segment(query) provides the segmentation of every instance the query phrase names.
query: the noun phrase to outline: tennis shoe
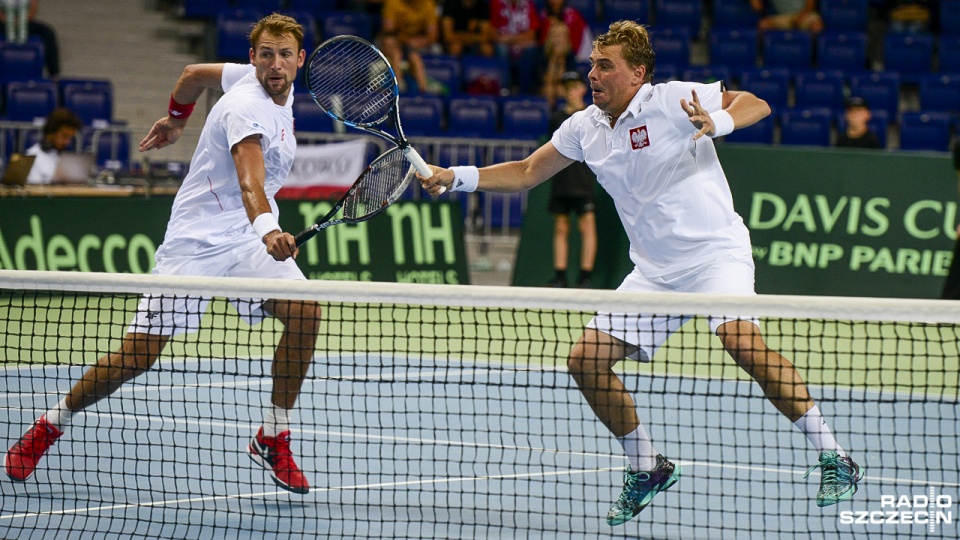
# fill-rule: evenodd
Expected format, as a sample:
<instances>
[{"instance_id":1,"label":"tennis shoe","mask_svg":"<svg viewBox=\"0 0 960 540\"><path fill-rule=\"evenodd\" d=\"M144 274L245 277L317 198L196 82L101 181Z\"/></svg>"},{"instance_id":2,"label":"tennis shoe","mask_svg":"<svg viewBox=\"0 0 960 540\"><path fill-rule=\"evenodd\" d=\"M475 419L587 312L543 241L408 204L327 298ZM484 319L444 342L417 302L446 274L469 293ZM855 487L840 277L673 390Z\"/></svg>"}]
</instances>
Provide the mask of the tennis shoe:
<instances>
[{"instance_id":1,"label":"tennis shoe","mask_svg":"<svg viewBox=\"0 0 960 540\"><path fill-rule=\"evenodd\" d=\"M262 467L270 472L271 477L278 486L293 493L304 494L309 493L309 484L294 460L290 447L291 434L289 430L281 432L275 437L268 437L263 435L263 428L261 427L257 434L251 441L247 450L251 458Z\"/></svg>"},{"instance_id":2,"label":"tennis shoe","mask_svg":"<svg viewBox=\"0 0 960 540\"><path fill-rule=\"evenodd\" d=\"M835 451L825 451L819 454L819 463L813 466L804 474L804 478L808 477L810 473L819 468L821 469L821 481L816 500L817 506L822 507L830 506L849 499L857 492L859 480L863 478L864 473L859 466L848 456L841 456Z\"/></svg>"},{"instance_id":3,"label":"tennis shoe","mask_svg":"<svg viewBox=\"0 0 960 540\"><path fill-rule=\"evenodd\" d=\"M42 415L23 436L20 440L9 449L4 458L4 465L6 473L13 481L23 482L30 478L34 473L41 459L49 449L63 433L55 426L46 420L46 416Z\"/></svg>"},{"instance_id":4,"label":"tennis shoe","mask_svg":"<svg viewBox=\"0 0 960 540\"><path fill-rule=\"evenodd\" d=\"M612 506L608 512L606 517L608 524L615 526L625 523L639 514L653 499L657 494L668 489L677 482L682 472L681 468L666 459L661 455L657 455L657 466L651 471L633 471L629 464L624 475L624 488L619 498Z\"/></svg>"}]
</instances>

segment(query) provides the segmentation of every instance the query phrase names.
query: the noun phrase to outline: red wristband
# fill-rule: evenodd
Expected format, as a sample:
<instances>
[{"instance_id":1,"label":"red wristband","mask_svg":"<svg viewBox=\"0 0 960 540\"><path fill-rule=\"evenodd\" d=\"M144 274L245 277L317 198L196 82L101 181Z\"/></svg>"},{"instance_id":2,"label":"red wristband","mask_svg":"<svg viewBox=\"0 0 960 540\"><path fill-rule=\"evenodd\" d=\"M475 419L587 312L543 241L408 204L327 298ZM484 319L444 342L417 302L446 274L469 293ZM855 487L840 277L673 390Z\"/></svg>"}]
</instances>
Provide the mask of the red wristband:
<instances>
[{"instance_id":1,"label":"red wristband","mask_svg":"<svg viewBox=\"0 0 960 540\"><path fill-rule=\"evenodd\" d=\"M187 120L192 113L195 107L195 103L186 104L186 105L176 102L172 94L171 95L167 113L174 118Z\"/></svg>"}]
</instances>

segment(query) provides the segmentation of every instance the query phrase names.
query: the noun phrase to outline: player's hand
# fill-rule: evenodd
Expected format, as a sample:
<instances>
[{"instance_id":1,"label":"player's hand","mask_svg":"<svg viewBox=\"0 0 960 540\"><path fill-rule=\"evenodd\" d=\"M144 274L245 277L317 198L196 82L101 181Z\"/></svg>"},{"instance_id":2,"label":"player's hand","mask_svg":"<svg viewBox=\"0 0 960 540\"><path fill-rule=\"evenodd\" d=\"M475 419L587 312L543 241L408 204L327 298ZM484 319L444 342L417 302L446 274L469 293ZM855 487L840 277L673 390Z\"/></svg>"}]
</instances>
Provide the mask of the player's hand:
<instances>
[{"instance_id":1,"label":"player's hand","mask_svg":"<svg viewBox=\"0 0 960 540\"><path fill-rule=\"evenodd\" d=\"M165 116L155 123L139 145L139 151L144 152L149 150L162 148L175 143L182 136L187 121L184 119L175 119L169 116Z\"/></svg>"},{"instance_id":2,"label":"player's hand","mask_svg":"<svg viewBox=\"0 0 960 540\"><path fill-rule=\"evenodd\" d=\"M431 196L437 196L449 190L454 178L454 174L452 170L430 165L429 166L434 174L429 178L425 178L417 172L417 177L421 180L421 185Z\"/></svg>"},{"instance_id":3,"label":"player's hand","mask_svg":"<svg viewBox=\"0 0 960 540\"><path fill-rule=\"evenodd\" d=\"M274 230L266 234L262 239L266 247L268 253L277 261L282 261L291 257L296 258L299 251L296 245L296 241L292 235L278 230Z\"/></svg>"},{"instance_id":4,"label":"player's hand","mask_svg":"<svg viewBox=\"0 0 960 540\"><path fill-rule=\"evenodd\" d=\"M700 104L699 99L695 90L692 90L692 101L688 103L685 99L681 98L680 103L682 108L688 115L690 123L699 131L693 135L693 141L705 136L712 136L715 132L715 126L713 120L705 109Z\"/></svg>"}]
</instances>

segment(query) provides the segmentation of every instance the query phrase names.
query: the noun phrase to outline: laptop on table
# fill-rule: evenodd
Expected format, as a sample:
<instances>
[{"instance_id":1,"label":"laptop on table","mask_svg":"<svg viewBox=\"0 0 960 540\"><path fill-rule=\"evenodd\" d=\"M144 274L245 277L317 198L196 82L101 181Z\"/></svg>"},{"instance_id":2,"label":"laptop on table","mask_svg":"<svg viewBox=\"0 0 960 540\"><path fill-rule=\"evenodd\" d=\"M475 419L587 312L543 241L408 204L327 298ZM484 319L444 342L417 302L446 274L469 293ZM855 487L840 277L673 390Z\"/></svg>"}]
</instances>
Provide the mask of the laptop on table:
<instances>
[{"instance_id":1,"label":"laptop on table","mask_svg":"<svg viewBox=\"0 0 960 540\"><path fill-rule=\"evenodd\" d=\"M1 182L7 186L22 186L26 185L27 178L37 156L30 156L16 153L11 155L10 159L4 172Z\"/></svg>"}]
</instances>

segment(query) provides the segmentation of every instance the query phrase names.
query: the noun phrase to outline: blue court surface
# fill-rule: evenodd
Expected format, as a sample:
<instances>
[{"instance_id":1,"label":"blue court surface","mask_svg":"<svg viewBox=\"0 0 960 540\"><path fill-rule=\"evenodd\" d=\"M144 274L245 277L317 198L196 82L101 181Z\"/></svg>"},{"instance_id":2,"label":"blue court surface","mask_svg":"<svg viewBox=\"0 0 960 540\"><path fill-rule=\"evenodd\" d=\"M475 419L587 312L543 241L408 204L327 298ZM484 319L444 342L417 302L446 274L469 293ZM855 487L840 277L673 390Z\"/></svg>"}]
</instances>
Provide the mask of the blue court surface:
<instances>
[{"instance_id":1,"label":"blue court surface","mask_svg":"<svg viewBox=\"0 0 960 540\"><path fill-rule=\"evenodd\" d=\"M625 379L658 450L684 468L680 482L655 500L635 521L613 529L603 517L622 487L623 451L587 407L565 370L404 357L343 355L317 361L298 403L293 448L314 489L306 496L281 491L245 454L246 444L259 426L270 389L269 361L168 359L77 418L28 482L1 481L0 537L40 539L83 538L652 538L958 538L960 513L957 403L908 394L816 387L810 388L840 440L867 472L855 500L821 510L814 502L820 474L802 475L817 459L804 437L764 399L757 386L742 381L630 374ZM83 366L21 366L4 369L0 385L2 444L7 447L81 375ZM922 521L922 512L935 514L934 523L884 523L894 511L898 520ZM891 509L891 497L902 503Z\"/></svg>"}]
</instances>

